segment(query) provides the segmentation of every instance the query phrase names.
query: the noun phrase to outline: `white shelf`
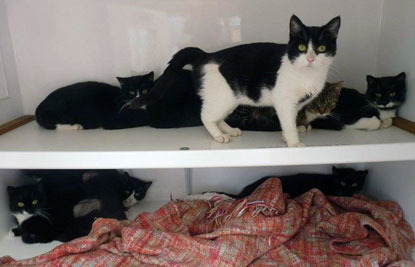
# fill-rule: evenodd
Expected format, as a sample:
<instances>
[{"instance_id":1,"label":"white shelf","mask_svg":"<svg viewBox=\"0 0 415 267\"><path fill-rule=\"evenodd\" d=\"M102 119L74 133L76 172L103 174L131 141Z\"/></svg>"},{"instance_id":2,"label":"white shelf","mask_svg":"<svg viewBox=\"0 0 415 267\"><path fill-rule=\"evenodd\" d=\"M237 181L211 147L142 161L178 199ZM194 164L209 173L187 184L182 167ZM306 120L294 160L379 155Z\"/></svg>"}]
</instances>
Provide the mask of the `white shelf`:
<instances>
[{"instance_id":1,"label":"white shelf","mask_svg":"<svg viewBox=\"0 0 415 267\"><path fill-rule=\"evenodd\" d=\"M0 238L0 257L8 255L18 260L25 259L40 255L49 251L62 243L58 241L54 241L50 243L40 244L27 244L23 243L20 237L10 237L6 234L7 235ZM139 203L130 209L127 217L131 220L135 218L139 214L143 212L151 212L156 210L160 207L169 201L154 201L148 202L144 201Z\"/></svg>"},{"instance_id":2,"label":"white shelf","mask_svg":"<svg viewBox=\"0 0 415 267\"><path fill-rule=\"evenodd\" d=\"M341 163L397 161L415 160L415 135L394 127L384 130L370 131L345 130L340 132L334 131L314 130L300 135L301 139L308 146L303 148L286 148L280 133L260 132L253 132L245 131L241 137L232 138L232 142L228 144L219 144L211 138L203 127L196 127L176 129L155 129L147 127L110 131L100 129L80 131L51 131L40 128L34 121L0 137L0 168L18 169L37 168L70 168L74 169L87 168L184 168L207 167L267 166L288 165L330 164ZM189 147L188 151L179 150L182 147Z\"/></svg>"}]
</instances>

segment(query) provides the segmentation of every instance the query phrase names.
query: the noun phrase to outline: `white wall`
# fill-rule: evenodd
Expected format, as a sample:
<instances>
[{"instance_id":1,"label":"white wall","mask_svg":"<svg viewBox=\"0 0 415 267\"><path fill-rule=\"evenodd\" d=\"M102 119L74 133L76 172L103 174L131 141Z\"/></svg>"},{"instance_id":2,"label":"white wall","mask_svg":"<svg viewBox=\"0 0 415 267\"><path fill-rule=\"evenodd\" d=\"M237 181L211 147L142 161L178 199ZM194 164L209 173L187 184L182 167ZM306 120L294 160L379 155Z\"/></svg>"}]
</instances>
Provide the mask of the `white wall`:
<instances>
[{"instance_id":1,"label":"white wall","mask_svg":"<svg viewBox=\"0 0 415 267\"><path fill-rule=\"evenodd\" d=\"M17 65L21 83L24 111L32 114L36 106L48 93L60 86L83 80L96 80L110 82L116 84L115 76L146 72L153 69L160 73L173 53L184 46L198 46L208 51L212 51L241 43L263 41L286 42L288 38L288 18L294 13L301 17L307 25L321 25L333 17L340 14L343 20L339 41L339 50L333 80L342 79L346 81L346 85L365 89L365 74L375 72L375 56L380 27L381 0L352 1L330 0L282 0L278 1L268 0L168 0L60 0L6 0L9 21L16 53Z\"/></svg>"},{"instance_id":2,"label":"white wall","mask_svg":"<svg viewBox=\"0 0 415 267\"><path fill-rule=\"evenodd\" d=\"M381 29L381 33L379 45L378 62L377 64L379 76L387 76L396 75L402 71L406 71L408 84L407 101L400 111L400 115L415 122L415 26L415 20L414 16L415 12L415 1L411 0L397 0L393 1L384 1Z\"/></svg>"},{"instance_id":3,"label":"white wall","mask_svg":"<svg viewBox=\"0 0 415 267\"><path fill-rule=\"evenodd\" d=\"M23 110L18 79L16 66L11 38L10 34L6 8L4 0L0 0L0 124L20 116L23 114Z\"/></svg>"}]
</instances>

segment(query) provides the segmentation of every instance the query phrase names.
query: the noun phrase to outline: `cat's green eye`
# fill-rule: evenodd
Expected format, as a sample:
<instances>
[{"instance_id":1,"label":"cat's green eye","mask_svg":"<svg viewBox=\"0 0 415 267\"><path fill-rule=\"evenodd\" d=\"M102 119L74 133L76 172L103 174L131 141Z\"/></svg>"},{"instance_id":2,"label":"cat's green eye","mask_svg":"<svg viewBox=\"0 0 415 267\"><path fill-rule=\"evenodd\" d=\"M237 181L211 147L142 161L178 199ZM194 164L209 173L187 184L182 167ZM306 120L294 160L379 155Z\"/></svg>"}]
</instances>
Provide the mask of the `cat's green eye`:
<instances>
[{"instance_id":1,"label":"cat's green eye","mask_svg":"<svg viewBox=\"0 0 415 267\"><path fill-rule=\"evenodd\" d=\"M375 96L379 98L381 97L381 94L380 93L376 93Z\"/></svg>"},{"instance_id":2,"label":"cat's green eye","mask_svg":"<svg viewBox=\"0 0 415 267\"><path fill-rule=\"evenodd\" d=\"M143 94L147 94L148 90L146 88L144 91L143 89Z\"/></svg>"},{"instance_id":3,"label":"cat's green eye","mask_svg":"<svg viewBox=\"0 0 415 267\"><path fill-rule=\"evenodd\" d=\"M307 46L303 44L301 44L298 46L298 50L301 52L305 52L307 50Z\"/></svg>"},{"instance_id":4,"label":"cat's green eye","mask_svg":"<svg viewBox=\"0 0 415 267\"><path fill-rule=\"evenodd\" d=\"M18 202L17 205L19 207L24 207L24 203L22 202Z\"/></svg>"},{"instance_id":5,"label":"cat's green eye","mask_svg":"<svg viewBox=\"0 0 415 267\"><path fill-rule=\"evenodd\" d=\"M394 97L396 94L397 93L394 92L390 93L390 97Z\"/></svg>"},{"instance_id":6,"label":"cat's green eye","mask_svg":"<svg viewBox=\"0 0 415 267\"><path fill-rule=\"evenodd\" d=\"M317 51L321 53L325 52L326 50L326 46L324 45L320 45L319 47L318 45Z\"/></svg>"},{"instance_id":7,"label":"cat's green eye","mask_svg":"<svg viewBox=\"0 0 415 267\"><path fill-rule=\"evenodd\" d=\"M38 204L38 200L33 200L32 203L32 205L37 205Z\"/></svg>"}]
</instances>

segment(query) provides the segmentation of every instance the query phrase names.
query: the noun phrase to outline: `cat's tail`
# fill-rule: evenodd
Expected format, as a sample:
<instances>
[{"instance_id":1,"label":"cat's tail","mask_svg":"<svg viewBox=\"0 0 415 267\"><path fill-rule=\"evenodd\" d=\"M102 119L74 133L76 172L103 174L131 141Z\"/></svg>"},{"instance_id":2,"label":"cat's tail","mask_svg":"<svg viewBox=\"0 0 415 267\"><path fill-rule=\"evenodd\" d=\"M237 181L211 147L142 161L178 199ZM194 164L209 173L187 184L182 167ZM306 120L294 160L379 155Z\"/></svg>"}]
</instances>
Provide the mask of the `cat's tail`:
<instances>
[{"instance_id":1,"label":"cat's tail","mask_svg":"<svg viewBox=\"0 0 415 267\"><path fill-rule=\"evenodd\" d=\"M207 57L209 55L201 49L194 47L188 47L183 49L182 49L173 55L172 59L169 61L168 66L159 79L156 83L153 89L147 94L139 97L135 99L128 103L129 108L136 109L146 105L149 105L156 102L165 95L165 91L169 88L166 88L166 84L169 84L169 81L174 81L174 78L170 78L187 65L194 65ZM158 86L159 83L163 86ZM164 82L160 82L161 79Z\"/></svg>"}]
</instances>

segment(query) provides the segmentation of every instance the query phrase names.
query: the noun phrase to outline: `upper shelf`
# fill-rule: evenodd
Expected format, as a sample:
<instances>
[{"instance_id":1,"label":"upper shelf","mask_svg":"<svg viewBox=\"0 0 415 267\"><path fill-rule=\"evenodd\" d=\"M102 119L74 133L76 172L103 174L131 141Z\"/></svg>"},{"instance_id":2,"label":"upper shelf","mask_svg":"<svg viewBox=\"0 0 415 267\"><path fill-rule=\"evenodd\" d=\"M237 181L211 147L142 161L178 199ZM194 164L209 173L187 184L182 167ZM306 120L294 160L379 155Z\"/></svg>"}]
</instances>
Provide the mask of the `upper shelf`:
<instances>
[{"instance_id":1,"label":"upper shelf","mask_svg":"<svg viewBox=\"0 0 415 267\"><path fill-rule=\"evenodd\" d=\"M181 168L292 165L326 164L415 160L415 136L395 127L384 130L370 131L345 130L340 132L334 131L313 130L301 135L302 141L308 146L301 148L287 148L281 138L281 132L254 132L244 131L241 137L232 138L231 144L219 144L211 138L203 127L196 127L176 129L155 129L147 127L109 131L100 129L80 131L51 131L40 128L34 121L15 130L0 136L0 168L26 169L31 168L59 168L63 169L90 168ZM180 150L186 147L190 150Z\"/></svg>"}]
</instances>

